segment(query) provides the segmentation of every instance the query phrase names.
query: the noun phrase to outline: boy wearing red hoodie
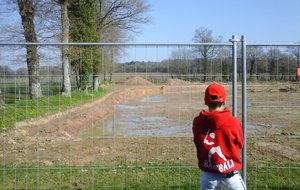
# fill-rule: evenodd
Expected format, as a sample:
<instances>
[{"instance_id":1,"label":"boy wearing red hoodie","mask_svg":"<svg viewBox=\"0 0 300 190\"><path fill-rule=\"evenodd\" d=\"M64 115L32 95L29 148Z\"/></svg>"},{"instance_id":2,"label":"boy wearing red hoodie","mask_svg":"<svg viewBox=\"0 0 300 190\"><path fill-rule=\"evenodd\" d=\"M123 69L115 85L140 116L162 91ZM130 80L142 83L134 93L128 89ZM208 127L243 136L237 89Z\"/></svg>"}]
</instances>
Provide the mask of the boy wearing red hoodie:
<instances>
[{"instance_id":1,"label":"boy wearing red hoodie","mask_svg":"<svg viewBox=\"0 0 300 190\"><path fill-rule=\"evenodd\" d=\"M200 182L201 190L211 190L224 188L230 190L245 190L246 187L238 171L242 168L242 165L240 157L240 150L243 146L243 136L241 122L235 117L230 115L230 110L225 107L226 99L226 92L223 86L217 83L213 83L206 88L204 100L208 107L208 111L202 110L198 116L194 118L193 125L193 129L194 143L197 150L198 166L201 170L201 177Z\"/></svg>"}]
</instances>

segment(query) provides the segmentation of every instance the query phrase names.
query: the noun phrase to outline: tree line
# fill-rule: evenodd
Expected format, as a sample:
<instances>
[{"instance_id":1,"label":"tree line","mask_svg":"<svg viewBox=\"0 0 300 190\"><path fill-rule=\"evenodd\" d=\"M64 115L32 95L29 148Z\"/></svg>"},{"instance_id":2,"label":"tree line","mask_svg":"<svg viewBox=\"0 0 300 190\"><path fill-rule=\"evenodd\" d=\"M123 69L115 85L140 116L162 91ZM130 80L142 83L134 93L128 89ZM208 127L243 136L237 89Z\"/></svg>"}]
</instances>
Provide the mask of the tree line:
<instances>
[{"instance_id":1,"label":"tree line","mask_svg":"<svg viewBox=\"0 0 300 190\"><path fill-rule=\"evenodd\" d=\"M28 42L32 43L43 42L61 42L65 43L72 42L124 42L132 39L133 34L140 33L140 26L151 22L151 19L146 15L151 6L144 0L52 0L5 0L1 2L2 13L2 18L6 18L11 12L18 13L20 17L20 23L13 23L7 20L5 24L1 23L2 32L7 40L16 42ZM60 46L61 62L63 79L61 93L64 96L71 96L71 91L70 76L71 70L75 71L78 88L87 92L89 74L93 75L93 86L94 90L98 91L99 81L98 76L100 72L107 72L107 68L102 61L103 57L108 60L121 53L122 49L114 49L114 53L109 47L103 50L93 46L76 47ZM41 54L39 46L29 45L25 47L26 51L26 59L30 93L30 98L35 99L43 96L40 83L40 58Z\"/></svg>"},{"instance_id":2,"label":"tree line","mask_svg":"<svg viewBox=\"0 0 300 190\"><path fill-rule=\"evenodd\" d=\"M200 81L204 82L216 79L217 75L224 81L231 81L231 76L232 64L231 49L227 48L215 48L216 55L207 57L206 59L202 57L193 49L178 49L171 52L171 56L167 59L157 62L137 62L133 61L125 63L119 65L117 72L147 72L170 73L172 77L185 80ZM299 80L296 74L296 69L300 67L299 62L300 46L292 47L286 47L285 49L271 48L267 49L263 47L258 46L256 47L247 47L246 64L248 80L287 81ZM241 77L242 62L241 55L238 55L237 64L238 77Z\"/></svg>"},{"instance_id":3,"label":"tree line","mask_svg":"<svg viewBox=\"0 0 300 190\"><path fill-rule=\"evenodd\" d=\"M203 81L213 80L216 76L214 75L221 75L222 80L230 80L232 67L232 52L231 48L222 47L207 45L200 45L192 48L179 48L172 51L169 58L158 63L132 62L124 64L118 72L124 71L127 72L168 72L173 76L180 79ZM299 46L287 46L283 48L273 47L254 46L254 45L247 47L246 54L246 68L249 75L249 80L260 80L263 75L264 80L300 80L299 76L296 75L297 68L300 68L300 43ZM193 42L198 43L202 43L221 42L222 36L214 38L212 34L212 30L205 28L200 28L195 31ZM240 78L241 72L241 55L238 53L238 61L237 68ZM239 46L237 51L241 52Z\"/></svg>"},{"instance_id":4,"label":"tree line","mask_svg":"<svg viewBox=\"0 0 300 190\"><path fill-rule=\"evenodd\" d=\"M172 77L184 80L201 81L215 80L218 75L223 81L230 81L231 77L232 61L230 48L215 48L216 54L213 56L209 56L205 59L198 53L197 49L191 48L179 48L173 50L168 58L161 61L152 62L154 61L133 61L121 63L113 63L111 68L109 69L110 73L108 78L105 80L111 80L113 73L169 73ZM296 74L296 70L299 66L299 46L294 47L276 48L268 48L259 46L247 47L247 66L248 80L265 80L288 81L297 80ZM17 76L28 76L27 68L20 68L15 71L8 66L0 66L0 77L9 77L13 78ZM44 66L39 69L40 74L44 76L48 75L59 76L61 75L62 67L58 66L54 66L46 67ZM237 68L240 78L241 68L241 56L238 55Z\"/></svg>"}]
</instances>

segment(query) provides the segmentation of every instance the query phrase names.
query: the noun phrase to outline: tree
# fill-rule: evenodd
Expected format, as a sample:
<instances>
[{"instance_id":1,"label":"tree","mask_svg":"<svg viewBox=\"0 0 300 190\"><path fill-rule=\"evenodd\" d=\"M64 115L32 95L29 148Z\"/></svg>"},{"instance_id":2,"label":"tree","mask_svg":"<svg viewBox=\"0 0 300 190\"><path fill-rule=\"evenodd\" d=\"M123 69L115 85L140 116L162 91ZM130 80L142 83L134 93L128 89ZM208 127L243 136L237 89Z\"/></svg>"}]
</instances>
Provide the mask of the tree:
<instances>
[{"instance_id":1,"label":"tree","mask_svg":"<svg viewBox=\"0 0 300 190\"><path fill-rule=\"evenodd\" d=\"M282 54L280 50L276 48L273 48L269 49L266 55L269 68L268 66L268 68L270 76L270 79L271 81L277 79L277 80L279 79L275 76L278 76L279 72L278 69L277 69L282 58L281 55Z\"/></svg>"},{"instance_id":2,"label":"tree","mask_svg":"<svg viewBox=\"0 0 300 190\"><path fill-rule=\"evenodd\" d=\"M70 71L70 67L69 58L70 60L69 46L66 45L62 46L62 65L63 71L62 69L63 80L61 92L62 96L71 97L71 90ZM56 2L60 5L61 9L61 18L62 38L62 43L68 43L69 41L69 27L70 23L69 22L68 9L68 5L69 1L67 0L57 0Z\"/></svg>"},{"instance_id":3,"label":"tree","mask_svg":"<svg viewBox=\"0 0 300 190\"><path fill-rule=\"evenodd\" d=\"M29 82L30 98L35 99L43 96L42 93L41 86L39 80L39 59L37 50L37 46L31 45L27 45L26 48L27 54L26 52L27 69L28 67ZM24 34L26 42L30 42L35 43L37 42L37 38L36 36L34 20L35 12L35 8L33 5L33 1L31 0L18 0L19 13L21 17L23 29L24 29Z\"/></svg>"},{"instance_id":4,"label":"tree","mask_svg":"<svg viewBox=\"0 0 300 190\"><path fill-rule=\"evenodd\" d=\"M230 74L232 63L232 58L231 60L232 54L232 49L227 47L222 47L224 48L220 48L218 52L218 59L221 59L220 69L222 74L222 80L227 81L231 80L231 76Z\"/></svg>"},{"instance_id":5,"label":"tree","mask_svg":"<svg viewBox=\"0 0 300 190\"><path fill-rule=\"evenodd\" d=\"M209 65L209 59L214 57L217 53L217 48L216 46L204 45L203 46L199 46L195 47L195 51L196 53L200 53L200 55L203 61L203 72L204 76L203 80L204 82L207 81L207 77ZM210 30L206 28L198 28L200 29L196 29L193 39L192 39L194 43L210 43L221 42L222 38L223 37L219 36L215 38L212 35L212 30ZM201 65L198 65L197 68L200 69ZM199 75L200 74L200 70L198 70Z\"/></svg>"},{"instance_id":6,"label":"tree","mask_svg":"<svg viewBox=\"0 0 300 190\"><path fill-rule=\"evenodd\" d=\"M297 67L300 68L300 45L298 46L296 46L288 47L288 53L289 51L291 55L296 58L297 63ZM300 81L300 76L299 77L298 75L297 80Z\"/></svg>"},{"instance_id":7,"label":"tree","mask_svg":"<svg viewBox=\"0 0 300 190\"><path fill-rule=\"evenodd\" d=\"M99 36L96 29L95 14L96 8L94 0L70 0L69 12L71 23L71 30L70 35L71 39L75 42L99 42ZM71 63L74 68L76 68L79 75L78 80L79 78L78 84L80 89L87 91L89 80L89 76L95 66L96 68L100 61L100 54L98 49L94 46L84 46L82 47L77 47L73 49L72 56L72 61Z\"/></svg>"},{"instance_id":8,"label":"tree","mask_svg":"<svg viewBox=\"0 0 300 190\"><path fill-rule=\"evenodd\" d=\"M28 70L25 68L18 68L16 71L16 75L24 77L27 77Z\"/></svg>"},{"instance_id":9,"label":"tree","mask_svg":"<svg viewBox=\"0 0 300 190\"><path fill-rule=\"evenodd\" d=\"M247 59L249 60L250 64L250 69L249 71L250 75L250 79L254 78L253 77L254 70L257 65L258 60L262 57L264 53L262 47L255 46L253 47L250 46L247 50ZM256 76L258 76L257 70L254 72L256 72Z\"/></svg>"},{"instance_id":10,"label":"tree","mask_svg":"<svg viewBox=\"0 0 300 190\"><path fill-rule=\"evenodd\" d=\"M96 0L97 14L96 19L97 27L97 31L100 37L100 42L125 42L133 39L132 34L136 34L140 33L140 25L150 23L151 19L145 14L151 9L151 5L146 3L144 0ZM106 55L102 55L107 61L102 62L103 66L94 67L94 69L101 68L104 75L104 80L107 80L107 73L109 73L111 79L114 66L115 57L119 55L123 48L110 47L103 52L109 53ZM100 70L93 70L95 80L99 74Z\"/></svg>"},{"instance_id":11,"label":"tree","mask_svg":"<svg viewBox=\"0 0 300 190\"><path fill-rule=\"evenodd\" d=\"M115 67L114 63L116 58L119 54L121 47L109 46L103 46L98 49L100 53L101 57L101 61L97 62L100 64L95 64L93 68L92 67L93 81L93 90L98 91L99 84L100 80L100 73L103 72L103 81L111 80ZM115 27L111 26L110 30L106 31L106 33L100 34L101 38L101 42L108 42L112 43L117 42L121 42L122 38L122 31Z\"/></svg>"},{"instance_id":12,"label":"tree","mask_svg":"<svg viewBox=\"0 0 300 190\"><path fill-rule=\"evenodd\" d=\"M60 32L57 21L58 11L55 1L45 0L4 0L1 6L1 13L4 17L9 18L16 13L20 13L20 18L12 17L13 20L7 18L5 23L1 23L4 29L2 37L7 41L23 42L24 40L27 42L56 42L58 36L60 36ZM27 69L32 73L28 73L29 82L30 96L37 97L31 92L39 93L41 89L31 90L36 86L40 88L39 79L41 75L38 71L40 63L47 58L49 61L49 55L54 55L48 52L53 51L57 54L57 48L46 46L40 46L36 47L32 46L26 46L25 52L22 46L10 46L9 50L16 54L8 61L14 62L19 65L27 62ZM35 33L32 35L29 33ZM25 55L27 59L24 59ZM31 59L31 62L27 61ZM25 36L25 38L21 36Z\"/></svg>"},{"instance_id":13,"label":"tree","mask_svg":"<svg viewBox=\"0 0 300 190\"><path fill-rule=\"evenodd\" d=\"M149 23L152 20L148 16L144 15L150 10L151 6L152 5L146 4L144 0L97 0L97 30L102 38L104 33L105 34L110 31L112 27L120 29L121 31L125 31L129 32L127 37L130 38L130 33L140 33L140 25ZM101 41L106 40L101 38Z\"/></svg>"},{"instance_id":14,"label":"tree","mask_svg":"<svg viewBox=\"0 0 300 190\"><path fill-rule=\"evenodd\" d=\"M286 53L281 53L280 56L278 63L278 75L281 75L279 79L278 77L277 80L285 80L285 81L290 79L289 74L288 76L289 70L289 66L290 68L289 61L289 55L285 54Z\"/></svg>"},{"instance_id":15,"label":"tree","mask_svg":"<svg viewBox=\"0 0 300 190\"><path fill-rule=\"evenodd\" d=\"M102 62L101 68L99 68L93 72L95 72L95 74L94 76L99 74L102 70L103 74L103 80L106 81L108 80L111 81L112 75L112 74L114 71L114 63L115 55L117 52L117 48L111 46L107 47L103 47L101 48ZM109 80L108 77L108 73L109 75Z\"/></svg>"},{"instance_id":16,"label":"tree","mask_svg":"<svg viewBox=\"0 0 300 190\"><path fill-rule=\"evenodd\" d=\"M187 80L187 74L189 74L190 68L190 64L193 57L192 56L192 52L188 49L176 49L171 52L170 67L170 72L174 74L177 78Z\"/></svg>"}]
</instances>

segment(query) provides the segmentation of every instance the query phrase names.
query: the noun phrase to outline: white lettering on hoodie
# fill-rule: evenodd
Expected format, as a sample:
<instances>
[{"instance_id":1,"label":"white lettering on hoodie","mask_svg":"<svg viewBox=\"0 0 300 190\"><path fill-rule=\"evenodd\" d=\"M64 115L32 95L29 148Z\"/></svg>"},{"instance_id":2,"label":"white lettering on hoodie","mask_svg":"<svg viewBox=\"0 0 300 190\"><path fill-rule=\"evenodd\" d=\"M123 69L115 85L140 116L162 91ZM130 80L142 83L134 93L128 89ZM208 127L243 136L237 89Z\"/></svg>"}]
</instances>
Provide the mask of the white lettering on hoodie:
<instances>
[{"instance_id":1,"label":"white lettering on hoodie","mask_svg":"<svg viewBox=\"0 0 300 190\"><path fill-rule=\"evenodd\" d=\"M211 139L215 139L215 133L210 133L210 129L208 129L207 133L204 140L204 143L210 146L212 146L211 147L208 153L208 160L205 160L204 167L215 170L219 170L219 172L223 172L228 170L234 167L234 163L232 159L228 160L226 158L222 152L221 147L219 146L213 146L215 143L212 141L207 140L207 138L209 135ZM220 158L224 160L225 161L221 164L217 165L211 164L211 158L213 154L217 154Z\"/></svg>"}]
</instances>

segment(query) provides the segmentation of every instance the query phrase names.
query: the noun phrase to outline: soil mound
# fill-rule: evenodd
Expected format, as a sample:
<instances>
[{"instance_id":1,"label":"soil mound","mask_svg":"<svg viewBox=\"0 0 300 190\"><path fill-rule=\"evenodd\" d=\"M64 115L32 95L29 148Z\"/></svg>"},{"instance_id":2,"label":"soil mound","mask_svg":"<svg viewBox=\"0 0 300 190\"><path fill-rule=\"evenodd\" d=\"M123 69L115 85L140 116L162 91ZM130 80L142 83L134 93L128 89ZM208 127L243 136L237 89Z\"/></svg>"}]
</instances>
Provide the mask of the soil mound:
<instances>
[{"instance_id":1,"label":"soil mound","mask_svg":"<svg viewBox=\"0 0 300 190\"><path fill-rule=\"evenodd\" d=\"M187 85L192 84L188 81L186 81L178 79L168 79L163 83L161 84L166 85Z\"/></svg>"},{"instance_id":2,"label":"soil mound","mask_svg":"<svg viewBox=\"0 0 300 190\"><path fill-rule=\"evenodd\" d=\"M141 77L137 76L129 76L131 77L127 77L124 81L118 81L117 84L135 85L150 85L154 84L149 81Z\"/></svg>"}]
</instances>

